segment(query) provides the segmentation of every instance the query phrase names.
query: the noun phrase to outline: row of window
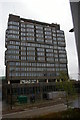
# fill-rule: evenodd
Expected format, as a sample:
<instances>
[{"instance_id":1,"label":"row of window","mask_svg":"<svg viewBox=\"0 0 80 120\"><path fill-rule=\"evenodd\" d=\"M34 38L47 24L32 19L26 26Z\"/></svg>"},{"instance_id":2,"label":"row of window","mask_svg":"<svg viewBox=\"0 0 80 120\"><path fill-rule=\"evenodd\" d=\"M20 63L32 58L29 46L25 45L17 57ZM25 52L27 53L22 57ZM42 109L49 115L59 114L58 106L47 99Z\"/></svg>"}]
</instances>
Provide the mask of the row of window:
<instances>
[{"instance_id":1,"label":"row of window","mask_svg":"<svg viewBox=\"0 0 80 120\"><path fill-rule=\"evenodd\" d=\"M66 54L66 52L64 48L65 47L58 47L59 50L49 49L39 48L36 49L37 54L40 55L45 54L45 51L47 55L47 53L52 54L57 53L59 53L57 52L62 53L60 54L59 54L61 58L61 55L62 54ZM22 52L21 55L26 55L26 50L27 50L28 56L32 50L34 55L35 53L35 47L21 47L21 50L25 50L25 51L20 51ZM11 47L11 49L17 49L19 52L19 46L15 45L17 46L9 45L8 46L8 52ZM11 51L15 52L14 51L16 50L10 50ZM63 58L64 55L62 55ZM55 48L57 49L57 47ZM29 53L29 51L30 51L30 52ZM32 54L32 53L31 52L31 54Z\"/></svg>"},{"instance_id":2,"label":"row of window","mask_svg":"<svg viewBox=\"0 0 80 120\"><path fill-rule=\"evenodd\" d=\"M22 22L21 27L27 28L25 27L34 28L34 24L28 24L30 23L25 24L23 23ZM43 30L43 26L39 25L35 25L35 28L38 29ZM51 28L49 27L44 27L44 30L47 31L51 31ZM52 28L52 30L55 30L55 28Z\"/></svg>"},{"instance_id":3,"label":"row of window","mask_svg":"<svg viewBox=\"0 0 80 120\"><path fill-rule=\"evenodd\" d=\"M8 28L11 29L19 30L19 26L17 26L9 25Z\"/></svg>"},{"instance_id":4,"label":"row of window","mask_svg":"<svg viewBox=\"0 0 80 120\"><path fill-rule=\"evenodd\" d=\"M43 71L45 73L47 71L55 71L55 68L34 68L30 67L32 68L28 67L27 68L23 69L25 68L21 68L21 71Z\"/></svg>"},{"instance_id":5,"label":"row of window","mask_svg":"<svg viewBox=\"0 0 80 120\"><path fill-rule=\"evenodd\" d=\"M21 60L26 60L26 56L21 56Z\"/></svg>"},{"instance_id":6,"label":"row of window","mask_svg":"<svg viewBox=\"0 0 80 120\"><path fill-rule=\"evenodd\" d=\"M40 42L44 42L44 39L42 38L36 38L36 41Z\"/></svg>"},{"instance_id":7,"label":"row of window","mask_svg":"<svg viewBox=\"0 0 80 120\"><path fill-rule=\"evenodd\" d=\"M65 37L64 36L64 34L59 34L61 33L57 34L57 36Z\"/></svg>"},{"instance_id":8,"label":"row of window","mask_svg":"<svg viewBox=\"0 0 80 120\"><path fill-rule=\"evenodd\" d=\"M59 58L60 62L67 62L67 59L65 58L60 58L60 60Z\"/></svg>"},{"instance_id":9,"label":"row of window","mask_svg":"<svg viewBox=\"0 0 80 120\"><path fill-rule=\"evenodd\" d=\"M40 53L42 52L38 52L37 55L37 60L45 60L45 56L49 57L49 59L47 57L47 60L51 59L56 58L58 58L58 54L46 53L46 56L44 52ZM35 52L30 52L29 50L26 54L26 52L20 52L22 53L20 54L25 56L21 56L21 60L26 60L26 56L28 60L32 60L30 59L35 60ZM19 55L19 51L8 50L7 53L12 54L17 54ZM66 55L64 54L59 54L59 59L60 59L63 58L61 59L66 58ZM9 57L7 58L13 58L11 57L7 56ZM11 56L12 56L13 55L11 55ZM14 55L14 56L15 56L16 55ZM53 60L51 60L51 61L52 61Z\"/></svg>"},{"instance_id":10,"label":"row of window","mask_svg":"<svg viewBox=\"0 0 80 120\"><path fill-rule=\"evenodd\" d=\"M43 72L50 71L55 71L55 68L31 68L33 67L29 68L31 67L23 68L16 67L15 69L16 73L18 71L45 71ZM12 67L11 66L9 70L11 71L15 68Z\"/></svg>"},{"instance_id":11,"label":"row of window","mask_svg":"<svg viewBox=\"0 0 80 120\"><path fill-rule=\"evenodd\" d=\"M44 35L42 34L36 34L36 37L40 38L38 37L43 38L44 38Z\"/></svg>"},{"instance_id":12,"label":"row of window","mask_svg":"<svg viewBox=\"0 0 80 120\"><path fill-rule=\"evenodd\" d=\"M44 76L44 74L42 73L24 73L24 72L20 74L21 73L17 72L14 74L13 73L11 74L10 72L9 76L17 76L15 77L20 76L24 76L22 77L27 76L28 77L29 76L33 76L31 77L35 76L33 77L40 76ZM55 76L52 74L48 75L46 76Z\"/></svg>"},{"instance_id":13,"label":"row of window","mask_svg":"<svg viewBox=\"0 0 80 120\"><path fill-rule=\"evenodd\" d=\"M8 45L8 47L6 48L11 49L19 49L19 46L12 45Z\"/></svg>"},{"instance_id":14,"label":"row of window","mask_svg":"<svg viewBox=\"0 0 80 120\"><path fill-rule=\"evenodd\" d=\"M43 44L45 45L41 44L37 43L39 44L36 43L35 44L33 43L27 43L21 42L21 46L26 46L37 47L50 48L54 49L65 50L65 46L60 46L54 45L54 46Z\"/></svg>"},{"instance_id":15,"label":"row of window","mask_svg":"<svg viewBox=\"0 0 80 120\"><path fill-rule=\"evenodd\" d=\"M35 51L35 48L33 47L27 47L27 50L30 50Z\"/></svg>"},{"instance_id":16,"label":"row of window","mask_svg":"<svg viewBox=\"0 0 80 120\"><path fill-rule=\"evenodd\" d=\"M37 51L36 54L37 52L37 56L49 56L54 57L52 56L57 57L58 57L58 54L54 54L52 50L52 54L50 51L46 50L46 54L44 51ZM26 53L26 51L21 51L21 55L27 55L25 56L30 55L30 56L33 55L31 56L35 55L35 52L36 51L29 51L28 52L29 48ZM17 50L7 50L7 53L12 54L19 54L19 51ZM66 54L59 54L59 57L63 58L61 57L66 57ZM31 48L31 50L32 50L32 49ZM51 53L48 53L49 52Z\"/></svg>"},{"instance_id":17,"label":"row of window","mask_svg":"<svg viewBox=\"0 0 80 120\"><path fill-rule=\"evenodd\" d=\"M9 34L19 34L19 31L15 30L9 30Z\"/></svg>"},{"instance_id":18,"label":"row of window","mask_svg":"<svg viewBox=\"0 0 80 120\"><path fill-rule=\"evenodd\" d=\"M53 49L46 49L46 52L51 52L49 53L53 52Z\"/></svg>"},{"instance_id":19,"label":"row of window","mask_svg":"<svg viewBox=\"0 0 80 120\"><path fill-rule=\"evenodd\" d=\"M46 53L43 51L36 51L38 52L32 51L28 51L28 49L26 53L26 51L21 51L21 55L35 55L36 52L38 56L51 56L58 57L58 54L51 52L47 50L46 49ZM66 57L66 54L59 54L59 57ZM31 48L31 50L32 50L32 49ZM10 49L10 51L11 51L11 50ZM15 52L15 51L14 50L14 52Z\"/></svg>"},{"instance_id":20,"label":"row of window","mask_svg":"<svg viewBox=\"0 0 80 120\"><path fill-rule=\"evenodd\" d=\"M65 43L63 42L58 42L58 45L65 45Z\"/></svg>"},{"instance_id":21,"label":"row of window","mask_svg":"<svg viewBox=\"0 0 80 120\"><path fill-rule=\"evenodd\" d=\"M36 37L45 38L43 37L50 39L52 39L52 36L47 34L45 34L45 36L42 34L36 34ZM29 33L22 33L21 31L21 36L30 36L34 37L35 34L30 32L31 33L27 32ZM55 37L56 37L56 34L51 34Z\"/></svg>"},{"instance_id":22,"label":"row of window","mask_svg":"<svg viewBox=\"0 0 80 120\"><path fill-rule=\"evenodd\" d=\"M47 61L54 62L54 59L52 58L46 58Z\"/></svg>"},{"instance_id":23,"label":"row of window","mask_svg":"<svg viewBox=\"0 0 80 120\"><path fill-rule=\"evenodd\" d=\"M27 72L23 72L19 73L21 72L17 72L15 73L9 73L9 76L24 76L22 77L27 76L33 76L31 77L35 76L34 77L38 76L42 77L40 76L45 76L45 74L40 72L36 73L32 72L34 73L30 72L26 73ZM66 69L60 69L56 68L56 71L64 71L62 70L66 71ZM50 74L52 73L47 73L46 76L54 76L53 72L52 74ZM59 75L59 73L55 73L58 75Z\"/></svg>"},{"instance_id":24,"label":"row of window","mask_svg":"<svg viewBox=\"0 0 80 120\"><path fill-rule=\"evenodd\" d=\"M36 76L34 77L39 76L44 76L44 74L42 73L26 73L22 72L22 73L17 72L15 73L9 73L9 76Z\"/></svg>"},{"instance_id":25,"label":"row of window","mask_svg":"<svg viewBox=\"0 0 80 120\"><path fill-rule=\"evenodd\" d=\"M20 62L9 62L9 65L13 66L17 65L15 66L20 66Z\"/></svg>"},{"instance_id":26,"label":"row of window","mask_svg":"<svg viewBox=\"0 0 80 120\"><path fill-rule=\"evenodd\" d=\"M66 54L66 50L62 51L64 50L59 50L59 53Z\"/></svg>"},{"instance_id":27,"label":"row of window","mask_svg":"<svg viewBox=\"0 0 80 120\"><path fill-rule=\"evenodd\" d=\"M66 57L66 54L59 54L59 57Z\"/></svg>"},{"instance_id":28,"label":"row of window","mask_svg":"<svg viewBox=\"0 0 80 120\"><path fill-rule=\"evenodd\" d=\"M8 35L8 38L19 39L19 36L17 35Z\"/></svg>"},{"instance_id":29,"label":"row of window","mask_svg":"<svg viewBox=\"0 0 80 120\"><path fill-rule=\"evenodd\" d=\"M34 50L33 52L27 51L27 55L35 55L35 54Z\"/></svg>"},{"instance_id":30,"label":"row of window","mask_svg":"<svg viewBox=\"0 0 80 120\"><path fill-rule=\"evenodd\" d=\"M30 41L34 41L36 39L33 37L27 37L26 40Z\"/></svg>"},{"instance_id":31,"label":"row of window","mask_svg":"<svg viewBox=\"0 0 80 120\"><path fill-rule=\"evenodd\" d=\"M14 56L11 55L7 56L7 59L13 59L18 60L19 58L19 56Z\"/></svg>"},{"instance_id":32,"label":"row of window","mask_svg":"<svg viewBox=\"0 0 80 120\"><path fill-rule=\"evenodd\" d=\"M53 54L49 53L47 53L46 56L52 56L53 58Z\"/></svg>"},{"instance_id":33,"label":"row of window","mask_svg":"<svg viewBox=\"0 0 80 120\"><path fill-rule=\"evenodd\" d=\"M34 37L34 33L29 32L31 33L21 33L21 36L30 36Z\"/></svg>"},{"instance_id":34,"label":"row of window","mask_svg":"<svg viewBox=\"0 0 80 120\"><path fill-rule=\"evenodd\" d=\"M49 27L45 27L44 30L47 31L51 31L51 28Z\"/></svg>"},{"instance_id":35,"label":"row of window","mask_svg":"<svg viewBox=\"0 0 80 120\"><path fill-rule=\"evenodd\" d=\"M21 52L21 55L26 55L26 52Z\"/></svg>"},{"instance_id":36,"label":"row of window","mask_svg":"<svg viewBox=\"0 0 80 120\"><path fill-rule=\"evenodd\" d=\"M20 66L20 64L22 68L22 66L26 67L24 66L28 67L26 66L35 67L55 67L53 66L60 67L58 66L62 67L65 67L66 69L66 64L62 64L54 63L56 64L52 63L32 63L20 62L22 63L18 62L9 62L9 65L14 66Z\"/></svg>"},{"instance_id":37,"label":"row of window","mask_svg":"<svg viewBox=\"0 0 80 120\"><path fill-rule=\"evenodd\" d=\"M21 71L21 72L24 71L24 72L29 71L38 71L36 72L41 71L43 71L45 74L48 70L49 71L62 70L67 70L65 66L65 68L59 68L57 65L57 68L41 68L43 67L39 68L40 67L37 68L33 67L35 68L31 67L29 67L25 68L27 67L24 68L20 67L22 68L16 67L14 72ZM10 70L11 72L14 68L15 67L10 67L9 71Z\"/></svg>"},{"instance_id":38,"label":"row of window","mask_svg":"<svg viewBox=\"0 0 80 120\"><path fill-rule=\"evenodd\" d=\"M36 33L43 34L43 30L37 30L36 28Z\"/></svg>"},{"instance_id":39,"label":"row of window","mask_svg":"<svg viewBox=\"0 0 80 120\"><path fill-rule=\"evenodd\" d=\"M27 59L26 56L21 56L21 60L22 60L35 61L35 57L33 56L27 56ZM59 58L61 59L55 58L55 62L58 62L59 61L64 63L67 62L66 58ZM14 56L10 55L5 58L9 59L13 59L18 60L20 59L19 56ZM45 61L45 58L46 57L37 57L37 60L40 61ZM54 58L50 57L48 58L46 58L46 60L50 62L54 62Z\"/></svg>"},{"instance_id":40,"label":"row of window","mask_svg":"<svg viewBox=\"0 0 80 120\"><path fill-rule=\"evenodd\" d=\"M45 43L52 44L52 40L45 40Z\"/></svg>"},{"instance_id":41,"label":"row of window","mask_svg":"<svg viewBox=\"0 0 80 120\"><path fill-rule=\"evenodd\" d=\"M40 61L45 61L45 57L37 57L37 60Z\"/></svg>"},{"instance_id":42,"label":"row of window","mask_svg":"<svg viewBox=\"0 0 80 120\"><path fill-rule=\"evenodd\" d=\"M34 29L29 28L23 29L25 28L21 28L21 31L24 32L34 32ZM53 33L51 32L55 33L55 31L49 32L51 31L44 31L45 35L51 35ZM43 34L43 30L37 30L36 28L36 33ZM54 35L53 34L53 36L54 36Z\"/></svg>"},{"instance_id":43,"label":"row of window","mask_svg":"<svg viewBox=\"0 0 80 120\"><path fill-rule=\"evenodd\" d=\"M19 22L9 22L9 24L12 24L12 25L9 25L9 28L11 28L11 29L19 29L19 27L18 26L14 26L14 25L19 25ZM29 25L28 23L26 26L24 24L21 24L21 27L30 27L27 29L27 31L34 32L34 29L30 29L30 28L34 28L34 25ZM45 31L47 31L47 32L45 32L45 34L50 34L51 35L50 31L51 32L51 28L48 27L47 28L44 28ZM64 34L63 34L63 31L60 30L57 30L57 33L60 33L60 34L58 34L58 36L63 36ZM40 30L43 30L43 27L40 26L36 26L36 28L40 29ZM25 32L25 29L24 28L21 28L21 31L24 31ZM56 30L52 29L53 32ZM13 32L12 33L13 33ZM61 34L62 33L62 34Z\"/></svg>"},{"instance_id":44,"label":"row of window","mask_svg":"<svg viewBox=\"0 0 80 120\"><path fill-rule=\"evenodd\" d=\"M57 30L57 34L58 33L64 34L64 31L60 30Z\"/></svg>"},{"instance_id":45,"label":"row of window","mask_svg":"<svg viewBox=\"0 0 80 120\"><path fill-rule=\"evenodd\" d=\"M32 28L28 28L24 29L26 28L21 28L21 32L34 32L34 29ZM52 32L48 31L44 31L45 35L51 35L53 31L54 34L55 32L55 30L52 30ZM36 33L38 33L43 34L43 30L37 30L36 28ZM55 34L52 35L55 36Z\"/></svg>"},{"instance_id":46,"label":"row of window","mask_svg":"<svg viewBox=\"0 0 80 120\"><path fill-rule=\"evenodd\" d=\"M28 28L27 29L21 28L21 32L23 32L34 33L34 29ZM51 35L56 36L56 35L55 31L49 32L51 31L47 32L49 31L44 31L44 34L47 35ZM43 30L37 30L36 28L36 34L43 34ZM26 35L26 33L21 33L21 35Z\"/></svg>"},{"instance_id":47,"label":"row of window","mask_svg":"<svg viewBox=\"0 0 80 120\"><path fill-rule=\"evenodd\" d=\"M19 22L11 21L9 21L8 24L11 25L9 24L14 25L19 25Z\"/></svg>"},{"instance_id":48,"label":"row of window","mask_svg":"<svg viewBox=\"0 0 80 120\"><path fill-rule=\"evenodd\" d=\"M25 27L23 28L27 27L30 28L34 28L34 26L34 24L26 23L27 24L21 23L21 27ZM19 24L19 22L11 21L8 22L9 26L14 25L18 26ZM36 29L40 29L43 30L43 26L39 25L36 25L36 27L35 25ZM49 27L44 27L45 32L47 29L47 31L51 31L51 28ZM64 33L62 30L57 30L57 33L65 34ZM52 27L52 30L55 31L55 27Z\"/></svg>"},{"instance_id":49,"label":"row of window","mask_svg":"<svg viewBox=\"0 0 80 120\"><path fill-rule=\"evenodd\" d=\"M19 51L15 50L7 50L7 53L12 54L19 54Z\"/></svg>"},{"instance_id":50,"label":"row of window","mask_svg":"<svg viewBox=\"0 0 80 120\"><path fill-rule=\"evenodd\" d=\"M44 56L46 54L43 52L37 52L37 55L40 56Z\"/></svg>"},{"instance_id":51,"label":"row of window","mask_svg":"<svg viewBox=\"0 0 80 120\"><path fill-rule=\"evenodd\" d=\"M42 52L46 50L43 48L37 48L37 51Z\"/></svg>"},{"instance_id":52,"label":"row of window","mask_svg":"<svg viewBox=\"0 0 80 120\"><path fill-rule=\"evenodd\" d=\"M51 32L44 31L46 32L44 32L45 34L46 36L46 34L51 35Z\"/></svg>"},{"instance_id":53,"label":"row of window","mask_svg":"<svg viewBox=\"0 0 80 120\"><path fill-rule=\"evenodd\" d=\"M35 57L29 56L27 56L27 60L31 60L29 61L35 60Z\"/></svg>"},{"instance_id":54,"label":"row of window","mask_svg":"<svg viewBox=\"0 0 80 120\"><path fill-rule=\"evenodd\" d=\"M26 28L24 27L34 28L34 25L32 24L27 24L21 23L21 27L23 27Z\"/></svg>"},{"instance_id":55,"label":"row of window","mask_svg":"<svg viewBox=\"0 0 80 120\"><path fill-rule=\"evenodd\" d=\"M20 45L20 42L14 41L9 41L10 44Z\"/></svg>"},{"instance_id":56,"label":"row of window","mask_svg":"<svg viewBox=\"0 0 80 120\"><path fill-rule=\"evenodd\" d=\"M34 32L34 29L30 28L25 28L27 29L21 28L21 32Z\"/></svg>"},{"instance_id":57,"label":"row of window","mask_svg":"<svg viewBox=\"0 0 80 120\"><path fill-rule=\"evenodd\" d=\"M57 40L62 41L64 41L64 37L57 37Z\"/></svg>"},{"instance_id":58,"label":"row of window","mask_svg":"<svg viewBox=\"0 0 80 120\"><path fill-rule=\"evenodd\" d=\"M35 38L33 37L21 37L21 40L24 41L28 40L29 41L35 41ZM56 40L55 36L52 41L52 39L49 39L45 40L46 44L47 42L52 43L53 42L53 44L57 44L57 42L58 41L53 41ZM44 39L45 38L38 38L40 37L36 38L36 41L40 42L44 42ZM65 38L60 38L62 39L57 39L60 40L60 41L58 44L62 43L60 44L64 44L64 43L63 39Z\"/></svg>"}]
</instances>

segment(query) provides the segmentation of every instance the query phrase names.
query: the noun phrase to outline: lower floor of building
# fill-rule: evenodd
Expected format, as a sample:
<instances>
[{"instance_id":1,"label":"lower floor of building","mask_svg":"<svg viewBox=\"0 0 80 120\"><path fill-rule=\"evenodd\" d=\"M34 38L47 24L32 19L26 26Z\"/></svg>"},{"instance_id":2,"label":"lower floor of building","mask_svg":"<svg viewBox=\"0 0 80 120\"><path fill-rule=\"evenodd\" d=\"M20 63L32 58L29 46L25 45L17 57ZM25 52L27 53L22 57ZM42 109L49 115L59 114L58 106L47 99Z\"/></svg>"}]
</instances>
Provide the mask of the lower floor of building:
<instances>
[{"instance_id":1,"label":"lower floor of building","mask_svg":"<svg viewBox=\"0 0 80 120\"><path fill-rule=\"evenodd\" d=\"M45 99L51 99L56 98L56 100L59 94L61 98L62 97L65 95L65 94L63 90L60 91L62 91L61 93L56 85L56 82L47 82L49 83L45 82L46 83L42 82L44 83L40 82L42 83L38 83L22 84L15 83L13 84L6 84L2 86L3 90L2 89L3 95L3 99L5 99L7 103L11 103L12 100L13 103L20 102L29 102L27 103L32 102L34 102L38 100ZM79 92L80 92L80 83L74 83L75 85L76 90Z\"/></svg>"}]
</instances>

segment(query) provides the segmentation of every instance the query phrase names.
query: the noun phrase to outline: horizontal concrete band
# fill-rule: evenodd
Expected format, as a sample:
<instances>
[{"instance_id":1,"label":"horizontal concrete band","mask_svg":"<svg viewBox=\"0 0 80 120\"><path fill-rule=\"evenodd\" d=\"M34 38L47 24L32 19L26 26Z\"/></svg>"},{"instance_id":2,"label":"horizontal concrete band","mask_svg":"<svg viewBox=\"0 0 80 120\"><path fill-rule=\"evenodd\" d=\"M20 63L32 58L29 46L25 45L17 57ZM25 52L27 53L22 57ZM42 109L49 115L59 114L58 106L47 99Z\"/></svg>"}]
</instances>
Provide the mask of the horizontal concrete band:
<instances>
[{"instance_id":1,"label":"horizontal concrete band","mask_svg":"<svg viewBox=\"0 0 80 120\"><path fill-rule=\"evenodd\" d=\"M68 0L71 2L79 2L80 0Z\"/></svg>"}]
</instances>

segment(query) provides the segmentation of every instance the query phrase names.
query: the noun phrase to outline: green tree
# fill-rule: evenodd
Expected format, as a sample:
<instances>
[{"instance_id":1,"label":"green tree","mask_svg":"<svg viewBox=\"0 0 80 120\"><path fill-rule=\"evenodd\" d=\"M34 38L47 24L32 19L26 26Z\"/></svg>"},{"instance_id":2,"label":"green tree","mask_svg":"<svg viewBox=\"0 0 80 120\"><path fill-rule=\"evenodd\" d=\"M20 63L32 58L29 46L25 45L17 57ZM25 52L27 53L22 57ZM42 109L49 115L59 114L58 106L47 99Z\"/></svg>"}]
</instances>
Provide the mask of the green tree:
<instances>
[{"instance_id":1,"label":"green tree","mask_svg":"<svg viewBox=\"0 0 80 120\"><path fill-rule=\"evenodd\" d=\"M56 82L56 86L59 91L65 91L66 95L66 99L67 107L68 109L69 96L71 96L75 94L75 92L76 94L74 85L73 81L70 80L66 72L60 72L60 73L57 79L58 79L59 82Z\"/></svg>"}]
</instances>

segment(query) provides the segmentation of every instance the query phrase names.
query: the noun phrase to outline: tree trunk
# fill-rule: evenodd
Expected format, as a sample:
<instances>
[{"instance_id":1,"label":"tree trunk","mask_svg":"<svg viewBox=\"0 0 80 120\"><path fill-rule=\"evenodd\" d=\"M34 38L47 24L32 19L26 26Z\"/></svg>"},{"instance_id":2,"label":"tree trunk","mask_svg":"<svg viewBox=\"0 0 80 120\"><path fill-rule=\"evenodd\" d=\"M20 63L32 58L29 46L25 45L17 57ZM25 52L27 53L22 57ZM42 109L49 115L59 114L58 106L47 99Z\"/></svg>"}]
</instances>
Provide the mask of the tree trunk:
<instances>
[{"instance_id":1,"label":"tree trunk","mask_svg":"<svg viewBox=\"0 0 80 120\"><path fill-rule=\"evenodd\" d=\"M68 103L68 93L66 93L66 100L67 110L69 106Z\"/></svg>"}]
</instances>

